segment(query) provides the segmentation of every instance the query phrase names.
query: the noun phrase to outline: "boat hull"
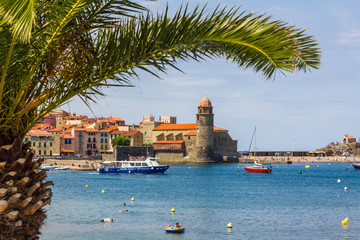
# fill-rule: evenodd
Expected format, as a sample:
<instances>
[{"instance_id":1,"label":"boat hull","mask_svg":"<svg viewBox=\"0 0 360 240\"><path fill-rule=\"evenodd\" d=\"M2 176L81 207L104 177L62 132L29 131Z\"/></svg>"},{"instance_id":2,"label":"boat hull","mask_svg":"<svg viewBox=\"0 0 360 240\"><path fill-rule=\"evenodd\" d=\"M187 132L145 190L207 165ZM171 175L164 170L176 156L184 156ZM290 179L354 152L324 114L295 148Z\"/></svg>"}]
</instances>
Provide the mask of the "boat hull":
<instances>
[{"instance_id":1,"label":"boat hull","mask_svg":"<svg viewBox=\"0 0 360 240\"><path fill-rule=\"evenodd\" d=\"M248 167L244 167L244 168L246 172L259 173L271 173L272 171L272 169L270 168L258 168Z\"/></svg>"},{"instance_id":2,"label":"boat hull","mask_svg":"<svg viewBox=\"0 0 360 240\"><path fill-rule=\"evenodd\" d=\"M184 233L185 229L184 227L180 228L167 228L165 229L166 233Z\"/></svg>"},{"instance_id":3,"label":"boat hull","mask_svg":"<svg viewBox=\"0 0 360 240\"><path fill-rule=\"evenodd\" d=\"M127 167L121 168L123 167L105 168L100 168L96 171L99 173L110 174L162 174L171 166L165 165L163 166L141 167Z\"/></svg>"},{"instance_id":4,"label":"boat hull","mask_svg":"<svg viewBox=\"0 0 360 240\"><path fill-rule=\"evenodd\" d=\"M356 170L360 170L360 163L352 163L352 165Z\"/></svg>"}]
</instances>

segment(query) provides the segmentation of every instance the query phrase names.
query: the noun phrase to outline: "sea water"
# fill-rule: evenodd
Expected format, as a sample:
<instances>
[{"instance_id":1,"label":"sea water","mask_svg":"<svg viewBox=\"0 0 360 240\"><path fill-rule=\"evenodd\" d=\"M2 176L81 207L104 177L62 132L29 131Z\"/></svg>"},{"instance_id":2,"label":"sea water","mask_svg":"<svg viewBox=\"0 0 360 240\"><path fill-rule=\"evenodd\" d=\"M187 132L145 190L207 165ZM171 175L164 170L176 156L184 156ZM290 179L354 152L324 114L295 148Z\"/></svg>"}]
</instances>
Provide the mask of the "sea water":
<instances>
[{"instance_id":1,"label":"sea water","mask_svg":"<svg viewBox=\"0 0 360 240\"><path fill-rule=\"evenodd\" d=\"M305 164L273 165L273 172L269 174L246 173L241 164L181 165L172 165L164 175L109 175L92 172L59 171L49 172L48 180L54 181L52 204L47 207L47 218L42 229L41 239L57 240L64 239L177 239L285 239L360 239L360 173L347 163L310 163L310 169L305 168ZM163 231L166 225L174 225L177 221L185 227L185 234L170 234ZM103 223L98 221L107 217L114 218L113 223ZM344 218L349 218L348 227L341 225ZM227 224L231 222L234 228L228 229ZM175 213L171 213L171 208L175 208ZM128 213L120 212L127 209Z\"/></svg>"}]
</instances>

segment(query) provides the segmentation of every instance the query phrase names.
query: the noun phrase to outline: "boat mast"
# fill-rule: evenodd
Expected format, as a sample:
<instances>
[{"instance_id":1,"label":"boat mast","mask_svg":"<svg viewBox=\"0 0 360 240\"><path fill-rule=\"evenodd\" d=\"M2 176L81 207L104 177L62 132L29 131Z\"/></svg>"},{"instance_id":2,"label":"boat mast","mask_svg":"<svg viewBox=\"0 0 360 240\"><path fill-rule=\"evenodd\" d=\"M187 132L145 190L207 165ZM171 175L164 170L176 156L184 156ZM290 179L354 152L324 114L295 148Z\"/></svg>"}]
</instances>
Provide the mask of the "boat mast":
<instances>
[{"instance_id":1,"label":"boat mast","mask_svg":"<svg viewBox=\"0 0 360 240\"><path fill-rule=\"evenodd\" d=\"M254 134L254 162L256 159L256 127L255 125Z\"/></svg>"}]
</instances>

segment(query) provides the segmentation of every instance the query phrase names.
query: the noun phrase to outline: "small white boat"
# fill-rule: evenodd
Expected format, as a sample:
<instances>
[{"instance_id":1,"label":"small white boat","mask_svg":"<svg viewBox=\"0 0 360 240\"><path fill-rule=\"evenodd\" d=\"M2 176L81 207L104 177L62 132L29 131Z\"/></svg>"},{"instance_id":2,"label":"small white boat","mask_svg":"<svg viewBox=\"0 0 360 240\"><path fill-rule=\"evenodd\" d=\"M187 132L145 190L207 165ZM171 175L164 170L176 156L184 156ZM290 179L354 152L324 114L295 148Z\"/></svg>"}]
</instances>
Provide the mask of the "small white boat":
<instances>
[{"instance_id":1,"label":"small white boat","mask_svg":"<svg viewBox=\"0 0 360 240\"><path fill-rule=\"evenodd\" d=\"M67 166L60 166L46 165L42 165L41 164L40 169L49 171L56 170L69 170L69 167Z\"/></svg>"},{"instance_id":2,"label":"small white boat","mask_svg":"<svg viewBox=\"0 0 360 240\"><path fill-rule=\"evenodd\" d=\"M49 165L48 165L44 164L46 165L42 165L41 164L40 169L50 171L50 170L54 170L55 166Z\"/></svg>"},{"instance_id":3,"label":"small white boat","mask_svg":"<svg viewBox=\"0 0 360 240\"><path fill-rule=\"evenodd\" d=\"M64 170L69 170L69 167L67 166L56 166L52 169L55 170L61 170L59 171Z\"/></svg>"}]
</instances>

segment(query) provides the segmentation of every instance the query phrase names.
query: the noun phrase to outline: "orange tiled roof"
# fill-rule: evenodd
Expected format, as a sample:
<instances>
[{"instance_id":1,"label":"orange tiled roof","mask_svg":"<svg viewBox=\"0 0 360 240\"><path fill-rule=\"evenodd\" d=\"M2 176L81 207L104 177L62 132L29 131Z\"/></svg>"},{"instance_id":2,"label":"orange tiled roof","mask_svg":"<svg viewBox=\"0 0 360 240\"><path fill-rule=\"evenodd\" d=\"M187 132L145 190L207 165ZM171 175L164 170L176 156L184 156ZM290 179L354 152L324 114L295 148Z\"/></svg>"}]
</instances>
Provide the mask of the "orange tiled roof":
<instances>
[{"instance_id":1,"label":"orange tiled roof","mask_svg":"<svg viewBox=\"0 0 360 240\"><path fill-rule=\"evenodd\" d=\"M351 139L357 139L355 137L351 136L347 136L344 138Z\"/></svg>"},{"instance_id":2,"label":"orange tiled roof","mask_svg":"<svg viewBox=\"0 0 360 240\"><path fill-rule=\"evenodd\" d=\"M170 130L196 130L196 124L162 124L157 127L153 129L153 131Z\"/></svg>"},{"instance_id":3,"label":"orange tiled roof","mask_svg":"<svg viewBox=\"0 0 360 240\"><path fill-rule=\"evenodd\" d=\"M195 136L196 135L196 131L191 131L185 134L183 135L186 136Z\"/></svg>"},{"instance_id":4,"label":"orange tiled roof","mask_svg":"<svg viewBox=\"0 0 360 240\"><path fill-rule=\"evenodd\" d=\"M196 124L162 124L157 127L153 129L153 131L157 131L172 130L196 130ZM213 130L215 131L213 132L221 131L225 131L227 132L228 130L214 126Z\"/></svg>"},{"instance_id":5,"label":"orange tiled roof","mask_svg":"<svg viewBox=\"0 0 360 240\"><path fill-rule=\"evenodd\" d=\"M74 137L70 135L66 134L61 137L64 139L73 139Z\"/></svg>"},{"instance_id":6,"label":"orange tiled roof","mask_svg":"<svg viewBox=\"0 0 360 240\"><path fill-rule=\"evenodd\" d=\"M126 132L122 135L125 136L132 136L139 132L140 131L135 130L131 130Z\"/></svg>"},{"instance_id":7,"label":"orange tiled roof","mask_svg":"<svg viewBox=\"0 0 360 240\"><path fill-rule=\"evenodd\" d=\"M125 131L113 130L115 131L111 131L110 134L121 134L125 133Z\"/></svg>"},{"instance_id":8,"label":"orange tiled roof","mask_svg":"<svg viewBox=\"0 0 360 240\"><path fill-rule=\"evenodd\" d=\"M86 128L86 132L97 132L100 131L94 128Z\"/></svg>"},{"instance_id":9,"label":"orange tiled roof","mask_svg":"<svg viewBox=\"0 0 360 240\"><path fill-rule=\"evenodd\" d=\"M106 129L110 130L117 130L118 129L117 126L111 126Z\"/></svg>"},{"instance_id":10,"label":"orange tiled roof","mask_svg":"<svg viewBox=\"0 0 360 240\"><path fill-rule=\"evenodd\" d=\"M106 118L110 121L125 121L121 118L119 117L108 117Z\"/></svg>"},{"instance_id":11,"label":"orange tiled roof","mask_svg":"<svg viewBox=\"0 0 360 240\"><path fill-rule=\"evenodd\" d=\"M44 131L38 130L31 130L27 133L29 133L29 135L50 135L50 133Z\"/></svg>"},{"instance_id":12,"label":"orange tiled roof","mask_svg":"<svg viewBox=\"0 0 360 240\"><path fill-rule=\"evenodd\" d=\"M58 127L53 129L47 130L50 132L58 132L62 131L62 127Z\"/></svg>"},{"instance_id":13,"label":"orange tiled roof","mask_svg":"<svg viewBox=\"0 0 360 240\"><path fill-rule=\"evenodd\" d=\"M102 130L98 130L98 132L103 132L108 133L112 130L108 129L104 129Z\"/></svg>"},{"instance_id":14,"label":"orange tiled roof","mask_svg":"<svg viewBox=\"0 0 360 240\"><path fill-rule=\"evenodd\" d=\"M155 144L173 144L176 143L174 144L184 143L184 141L182 140L178 140L174 141L159 141L152 143Z\"/></svg>"},{"instance_id":15,"label":"orange tiled roof","mask_svg":"<svg viewBox=\"0 0 360 240\"><path fill-rule=\"evenodd\" d=\"M67 129L63 131L65 132L63 133L71 133L71 129Z\"/></svg>"},{"instance_id":16,"label":"orange tiled roof","mask_svg":"<svg viewBox=\"0 0 360 240\"><path fill-rule=\"evenodd\" d=\"M228 132L228 130L226 129L221 128L214 126L213 131L214 129L214 132L220 131L224 131Z\"/></svg>"}]
</instances>

